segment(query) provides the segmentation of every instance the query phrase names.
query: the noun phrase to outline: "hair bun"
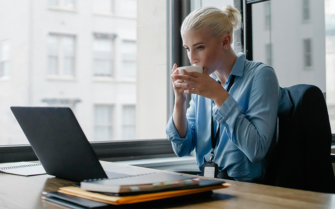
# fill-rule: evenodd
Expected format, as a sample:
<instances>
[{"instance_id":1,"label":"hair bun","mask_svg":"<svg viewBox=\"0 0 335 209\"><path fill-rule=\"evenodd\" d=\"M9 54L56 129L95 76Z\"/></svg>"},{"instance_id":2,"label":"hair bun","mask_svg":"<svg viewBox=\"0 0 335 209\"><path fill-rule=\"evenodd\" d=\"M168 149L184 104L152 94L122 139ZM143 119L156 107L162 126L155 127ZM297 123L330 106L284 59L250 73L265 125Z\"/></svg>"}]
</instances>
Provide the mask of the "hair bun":
<instances>
[{"instance_id":1,"label":"hair bun","mask_svg":"<svg viewBox=\"0 0 335 209\"><path fill-rule=\"evenodd\" d=\"M222 9L224 13L225 13L232 24L234 29L236 29L240 28L241 19L241 15L239 11L235 8L230 5L228 5L222 8Z\"/></svg>"}]
</instances>

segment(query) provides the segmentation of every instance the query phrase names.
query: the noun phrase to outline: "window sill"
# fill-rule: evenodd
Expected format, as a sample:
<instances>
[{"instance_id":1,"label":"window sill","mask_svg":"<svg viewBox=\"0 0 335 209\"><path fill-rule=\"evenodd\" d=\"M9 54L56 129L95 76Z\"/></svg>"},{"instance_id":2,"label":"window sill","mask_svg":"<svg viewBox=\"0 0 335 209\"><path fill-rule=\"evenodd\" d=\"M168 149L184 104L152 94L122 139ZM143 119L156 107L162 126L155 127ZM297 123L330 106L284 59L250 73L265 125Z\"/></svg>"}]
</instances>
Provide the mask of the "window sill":
<instances>
[{"instance_id":1,"label":"window sill","mask_svg":"<svg viewBox=\"0 0 335 209\"><path fill-rule=\"evenodd\" d=\"M100 16L107 17L118 18L125 19L136 20L137 18L132 16L128 16L118 15L110 13L94 13L95 16Z\"/></svg>"},{"instance_id":2,"label":"window sill","mask_svg":"<svg viewBox=\"0 0 335 209\"><path fill-rule=\"evenodd\" d=\"M104 77L96 76L91 79L95 82L108 82L123 83L136 83L136 78L126 78L116 79L112 77Z\"/></svg>"},{"instance_id":3,"label":"window sill","mask_svg":"<svg viewBox=\"0 0 335 209\"><path fill-rule=\"evenodd\" d=\"M0 81L6 81L10 80L10 76L2 76L4 77L0 77Z\"/></svg>"},{"instance_id":4,"label":"window sill","mask_svg":"<svg viewBox=\"0 0 335 209\"><path fill-rule=\"evenodd\" d=\"M76 81L78 80L74 77L70 77L56 76L47 76L46 78L47 80L56 81Z\"/></svg>"},{"instance_id":5,"label":"window sill","mask_svg":"<svg viewBox=\"0 0 335 209\"><path fill-rule=\"evenodd\" d=\"M48 7L49 10L58 11L63 12L76 13L78 12L74 9L68 9L60 7Z\"/></svg>"}]
</instances>

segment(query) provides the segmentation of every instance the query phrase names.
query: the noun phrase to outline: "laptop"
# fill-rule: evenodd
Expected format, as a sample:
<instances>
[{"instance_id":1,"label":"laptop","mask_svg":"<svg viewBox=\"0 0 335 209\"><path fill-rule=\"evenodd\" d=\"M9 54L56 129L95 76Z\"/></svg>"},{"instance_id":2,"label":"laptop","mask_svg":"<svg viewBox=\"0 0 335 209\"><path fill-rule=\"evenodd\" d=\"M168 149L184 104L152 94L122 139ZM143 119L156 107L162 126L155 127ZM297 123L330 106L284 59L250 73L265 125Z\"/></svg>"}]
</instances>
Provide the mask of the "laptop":
<instances>
[{"instance_id":1,"label":"laptop","mask_svg":"<svg viewBox=\"0 0 335 209\"><path fill-rule=\"evenodd\" d=\"M108 166L108 170L103 168L80 126L74 114L70 108L66 107L10 107L13 113L41 163L48 174L61 178L79 182L85 180L106 178L115 179L127 177L131 177L147 175L149 179L151 175L160 171L153 172L143 168L118 165Z\"/></svg>"}]
</instances>

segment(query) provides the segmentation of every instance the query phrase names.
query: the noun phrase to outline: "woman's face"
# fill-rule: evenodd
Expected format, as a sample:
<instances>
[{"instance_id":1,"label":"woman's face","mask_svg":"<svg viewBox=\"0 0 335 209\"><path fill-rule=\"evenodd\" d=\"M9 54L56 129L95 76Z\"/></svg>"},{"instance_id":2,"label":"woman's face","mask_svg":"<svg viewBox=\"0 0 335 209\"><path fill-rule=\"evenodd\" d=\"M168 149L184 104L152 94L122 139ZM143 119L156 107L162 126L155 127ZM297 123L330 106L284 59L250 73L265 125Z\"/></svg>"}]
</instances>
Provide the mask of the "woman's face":
<instances>
[{"instance_id":1,"label":"woman's face","mask_svg":"<svg viewBox=\"0 0 335 209\"><path fill-rule=\"evenodd\" d=\"M223 42L218 38L213 37L209 33L204 30L196 31L190 30L181 34L183 42L183 45L187 51L188 57L192 65L202 66L206 68L208 73L210 74L214 72L222 66L224 49Z\"/></svg>"}]
</instances>

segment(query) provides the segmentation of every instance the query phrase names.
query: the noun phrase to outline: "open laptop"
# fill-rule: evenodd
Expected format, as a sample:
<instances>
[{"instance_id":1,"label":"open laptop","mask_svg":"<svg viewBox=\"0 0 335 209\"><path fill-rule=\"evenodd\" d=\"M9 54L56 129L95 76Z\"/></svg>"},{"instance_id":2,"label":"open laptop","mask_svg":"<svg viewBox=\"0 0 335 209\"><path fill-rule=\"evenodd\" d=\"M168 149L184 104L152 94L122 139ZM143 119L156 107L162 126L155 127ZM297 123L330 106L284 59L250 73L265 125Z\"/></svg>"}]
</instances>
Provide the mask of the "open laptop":
<instances>
[{"instance_id":1,"label":"open laptop","mask_svg":"<svg viewBox=\"0 0 335 209\"><path fill-rule=\"evenodd\" d=\"M79 182L87 179L110 178L131 177L143 175L148 175L148 179L153 172L143 168L118 165L112 167L108 166L109 170L104 170L91 146L81 128L75 116L70 108L66 107L10 107L13 113L26 136L39 160L48 174L61 178Z\"/></svg>"}]
</instances>

